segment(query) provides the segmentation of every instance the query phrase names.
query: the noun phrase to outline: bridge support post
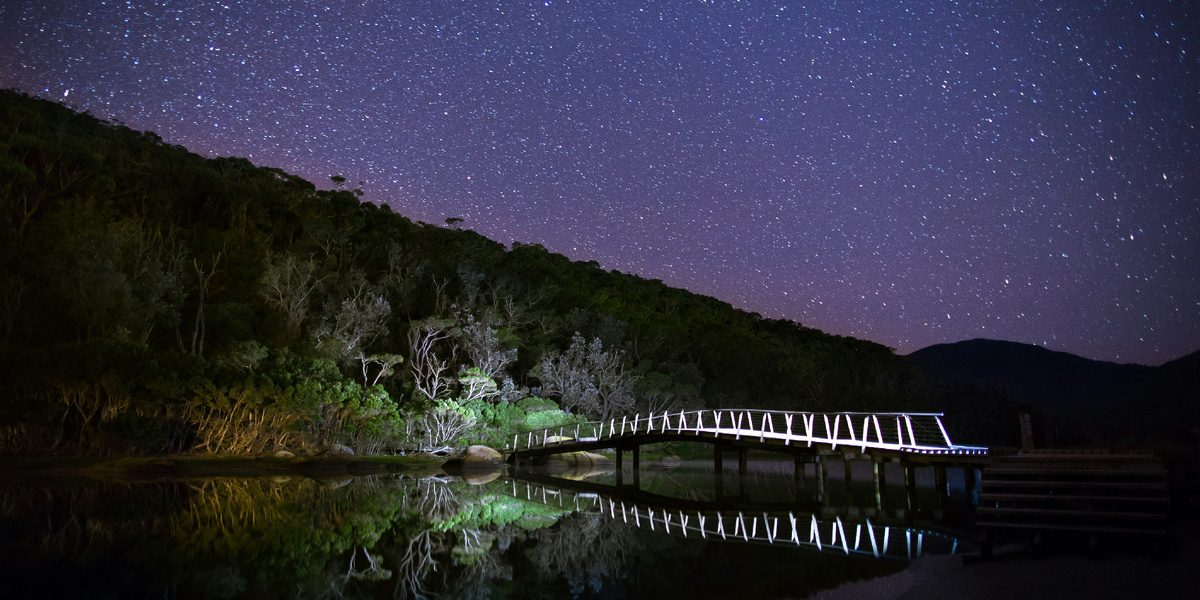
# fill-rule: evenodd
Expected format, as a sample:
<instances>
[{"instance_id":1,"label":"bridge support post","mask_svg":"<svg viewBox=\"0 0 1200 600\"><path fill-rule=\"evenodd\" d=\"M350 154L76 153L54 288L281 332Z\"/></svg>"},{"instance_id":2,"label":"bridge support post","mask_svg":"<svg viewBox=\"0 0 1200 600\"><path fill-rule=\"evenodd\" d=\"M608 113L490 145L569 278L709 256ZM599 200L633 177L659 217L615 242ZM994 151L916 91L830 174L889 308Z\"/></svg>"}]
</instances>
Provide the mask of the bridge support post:
<instances>
[{"instance_id":1,"label":"bridge support post","mask_svg":"<svg viewBox=\"0 0 1200 600\"><path fill-rule=\"evenodd\" d=\"M797 502L801 501L804 495L805 487L805 461L802 454L798 453L794 455L794 477L796 498Z\"/></svg>"},{"instance_id":2,"label":"bridge support post","mask_svg":"<svg viewBox=\"0 0 1200 600\"><path fill-rule=\"evenodd\" d=\"M828 505L828 498L826 492L828 473L826 457L820 454L815 457L814 471L815 469L817 477L818 494L819 500L823 506Z\"/></svg>"},{"instance_id":3,"label":"bridge support post","mask_svg":"<svg viewBox=\"0 0 1200 600\"><path fill-rule=\"evenodd\" d=\"M615 447L615 465L616 485L619 489L623 484L623 448L619 447Z\"/></svg>"},{"instance_id":4,"label":"bridge support post","mask_svg":"<svg viewBox=\"0 0 1200 600\"><path fill-rule=\"evenodd\" d=\"M907 510L911 511L915 509L917 492L916 479L916 467L912 464L906 462L902 464L905 476L906 500Z\"/></svg>"},{"instance_id":5,"label":"bridge support post","mask_svg":"<svg viewBox=\"0 0 1200 600\"><path fill-rule=\"evenodd\" d=\"M719 441L713 444L714 478L716 500L720 501L724 498L723 479L723 443Z\"/></svg>"},{"instance_id":6,"label":"bridge support post","mask_svg":"<svg viewBox=\"0 0 1200 600\"><path fill-rule=\"evenodd\" d=\"M949 489L946 468L940 465L934 465L935 488L939 510L944 516L949 505Z\"/></svg>"},{"instance_id":7,"label":"bridge support post","mask_svg":"<svg viewBox=\"0 0 1200 600\"><path fill-rule=\"evenodd\" d=\"M976 474L974 466L967 466L964 470L964 484L967 496L967 507L969 514L974 515L975 508L978 506L978 495Z\"/></svg>"},{"instance_id":8,"label":"bridge support post","mask_svg":"<svg viewBox=\"0 0 1200 600\"><path fill-rule=\"evenodd\" d=\"M632 450L633 458L633 485L635 489L640 489L640 445L635 445Z\"/></svg>"},{"instance_id":9,"label":"bridge support post","mask_svg":"<svg viewBox=\"0 0 1200 600\"><path fill-rule=\"evenodd\" d=\"M886 502L886 466L882 458L876 457L872 459L872 466L874 486L876 510L882 511Z\"/></svg>"},{"instance_id":10,"label":"bridge support post","mask_svg":"<svg viewBox=\"0 0 1200 600\"><path fill-rule=\"evenodd\" d=\"M737 448L738 458L738 496L744 499L747 495L747 478L748 474L747 457L748 450L745 448Z\"/></svg>"},{"instance_id":11,"label":"bridge support post","mask_svg":"<svg viewBox=\"0 0 1200 600\"><path fill-rule=\"evenodd\" d=\"M846 505L853 505L852 474L852 466L853 462L850 454L843 454L842 457L844 476L844 482L846 497Z\"/></svg>"}]
</instances>

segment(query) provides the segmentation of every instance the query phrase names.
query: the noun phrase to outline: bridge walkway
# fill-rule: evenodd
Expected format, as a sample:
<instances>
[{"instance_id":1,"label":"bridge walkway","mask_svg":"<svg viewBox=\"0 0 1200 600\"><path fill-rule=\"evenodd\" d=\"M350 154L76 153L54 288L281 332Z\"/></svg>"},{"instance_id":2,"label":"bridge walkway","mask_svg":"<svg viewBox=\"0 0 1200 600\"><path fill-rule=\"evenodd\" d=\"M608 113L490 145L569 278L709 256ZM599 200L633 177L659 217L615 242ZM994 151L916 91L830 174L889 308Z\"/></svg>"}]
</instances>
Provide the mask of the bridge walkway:
<instances>
[{"instance_id":1,"label":"bridge walkway","mask_svg":"<svg viewBox=\"0 0 1200 600\"><path fill-rule=\"evenodd\" d=\"M896 456L953 459L973 458L977 460L987 455L987 448L953 444L941 420L942 413L861 413L847 412L827 413L780 411L752 409L717 409L641 415L539 430L516 435L503 451L514 462L524 457L610 448L635 448L643 444L667 441L692 441L762 447L778 451L795 452L810 449Z\"/></svg>"}]
</instances>

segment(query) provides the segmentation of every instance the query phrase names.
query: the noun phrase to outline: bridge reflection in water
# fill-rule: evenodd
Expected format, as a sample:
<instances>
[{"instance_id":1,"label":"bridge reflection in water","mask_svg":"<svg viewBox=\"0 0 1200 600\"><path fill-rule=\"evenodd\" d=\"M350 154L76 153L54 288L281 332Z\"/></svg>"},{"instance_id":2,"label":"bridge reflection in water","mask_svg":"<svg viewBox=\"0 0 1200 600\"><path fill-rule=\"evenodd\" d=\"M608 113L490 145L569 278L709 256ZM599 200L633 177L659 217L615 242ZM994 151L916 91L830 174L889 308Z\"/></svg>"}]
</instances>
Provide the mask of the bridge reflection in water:
<instances>
[{"instance_id":1,"label":"bridge reflection in water","mask_svg":"<svg viewBox=\"0 0 1200 600\"><path fill-rule=\"evenodd\" d=\"M620 521L643 530L685 538L726 542L794 546L813 550L881 559L911 560L926 554L954 554L960 552L960 541L973 546L972 538L958 531L927 522L915 523L910 519L864 517L851 507L838 512L827 509L809 510L797 505L788 509L778 503L755 506L751 503L710 502L673 498L631 490L619 491L611 486L524 473L508 481L508 492L515 498L549 505Z\"/></svg>"}]
</instances>

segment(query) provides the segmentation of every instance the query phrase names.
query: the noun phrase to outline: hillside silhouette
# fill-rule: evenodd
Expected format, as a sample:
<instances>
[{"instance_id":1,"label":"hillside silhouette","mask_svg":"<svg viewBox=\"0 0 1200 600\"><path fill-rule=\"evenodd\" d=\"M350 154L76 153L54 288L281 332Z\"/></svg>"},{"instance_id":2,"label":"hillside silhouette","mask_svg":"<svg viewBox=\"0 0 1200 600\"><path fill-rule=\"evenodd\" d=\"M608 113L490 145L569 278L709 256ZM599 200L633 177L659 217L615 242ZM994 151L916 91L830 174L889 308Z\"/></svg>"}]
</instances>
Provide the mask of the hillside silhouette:
<instances>
[{"instance_id":1,"label":"hillside silhouette","mask_svg":"<svg viewBox=\"0 0 1200 600\"><path fill-rule=\"evenodd\" d=\"M930 346L907 355L908 359L932 376L951 382L1002 389L1016 402L1042 418L1042 435L1046 443L1077 443L1083 439L1101 441L1119 438L1152 441L1189 437L1189 431L1200 425L1197 410L1200 393L1200 351L1156 367L1093 360L1028 344L984 339L973 340Z\"/></svg>"}]
</instances>

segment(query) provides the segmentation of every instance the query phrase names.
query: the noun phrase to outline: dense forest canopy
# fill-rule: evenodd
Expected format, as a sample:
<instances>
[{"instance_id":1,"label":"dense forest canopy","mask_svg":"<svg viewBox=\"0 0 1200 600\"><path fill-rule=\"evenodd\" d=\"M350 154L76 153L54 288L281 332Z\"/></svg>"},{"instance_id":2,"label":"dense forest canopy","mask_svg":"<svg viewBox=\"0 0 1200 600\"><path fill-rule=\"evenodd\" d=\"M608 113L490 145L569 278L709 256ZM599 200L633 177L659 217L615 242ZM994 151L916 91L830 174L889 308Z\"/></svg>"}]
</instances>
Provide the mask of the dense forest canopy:
<instances>
[{"instance_id":1,"label":"dense forest canopy","mask_svg":"<svg viewBox=\"0 0 1200 600\"><path fill-rule=\"evenodd\" d=\"M503 245L471 231L413 222L333 177L334 189L325 191L298 177L239 158L203 158L157 137L15 92L0 92L0 277L0 360L3 365L0 452L77 451L107 453L215 452L250 453L285 448L311 450L340 442L364 451L454 444L561 421L682 408L737 407L811 410L919 410L931 407L929 386L904 359L877 343L826 334L790 321L766 319L723 302L550 252L538 244Z\"/></svg>"}]
</instances>

